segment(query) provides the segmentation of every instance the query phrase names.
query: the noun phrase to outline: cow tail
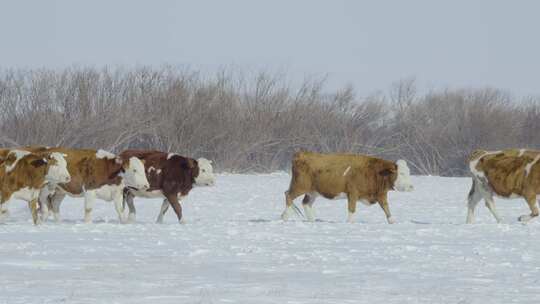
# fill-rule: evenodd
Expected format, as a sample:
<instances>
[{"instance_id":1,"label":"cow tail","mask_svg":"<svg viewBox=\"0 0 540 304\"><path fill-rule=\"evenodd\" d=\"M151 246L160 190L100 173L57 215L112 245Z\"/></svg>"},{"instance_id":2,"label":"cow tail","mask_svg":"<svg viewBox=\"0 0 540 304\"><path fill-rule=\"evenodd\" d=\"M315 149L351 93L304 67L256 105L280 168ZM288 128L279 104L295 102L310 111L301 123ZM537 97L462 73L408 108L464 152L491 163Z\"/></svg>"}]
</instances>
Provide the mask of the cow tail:
<instances>
[{"instance_id":1,"label":"cow tail","mask_svg":"<svg viewBox=\"0 0 540 304\"><path fill-rule=\"evenodd\" d=\"M472 180L472 185L468 195L468 200L470 201L474 195L476 190L476 178L473 177Z\"/></svg>"}]
</instances>

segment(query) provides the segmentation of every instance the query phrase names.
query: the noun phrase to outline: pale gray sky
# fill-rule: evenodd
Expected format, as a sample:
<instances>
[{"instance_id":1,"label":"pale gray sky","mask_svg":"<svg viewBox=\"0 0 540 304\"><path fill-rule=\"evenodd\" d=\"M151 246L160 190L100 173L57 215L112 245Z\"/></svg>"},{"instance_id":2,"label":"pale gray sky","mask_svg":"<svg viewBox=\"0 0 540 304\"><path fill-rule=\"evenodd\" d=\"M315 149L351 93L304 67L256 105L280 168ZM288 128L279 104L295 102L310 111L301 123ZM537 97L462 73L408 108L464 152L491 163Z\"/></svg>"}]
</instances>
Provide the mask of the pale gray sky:
<instances>
[{"instance_id":1,"label":"pale gray sky","mask_svg":"<svg viewBox=\"0 0 540 304\"><path fill-rule=\"evenodd\" d=\"M443 1L429 0L388 1L294 0L165 1L105 0L92 1L62 0L54 1L0 0L0 67L61 67L75 65L142 65L181 64L210 71L229 65L250 71L263 69L285 72L298 80L307 75L328 75L328 88L340 87L351 83L361 95L389 87L391 83L402 78L414 76L422 87L492 86L509 90L518 95L540 95L540 1L464 0Z\"/></svg>"}]
</instances>

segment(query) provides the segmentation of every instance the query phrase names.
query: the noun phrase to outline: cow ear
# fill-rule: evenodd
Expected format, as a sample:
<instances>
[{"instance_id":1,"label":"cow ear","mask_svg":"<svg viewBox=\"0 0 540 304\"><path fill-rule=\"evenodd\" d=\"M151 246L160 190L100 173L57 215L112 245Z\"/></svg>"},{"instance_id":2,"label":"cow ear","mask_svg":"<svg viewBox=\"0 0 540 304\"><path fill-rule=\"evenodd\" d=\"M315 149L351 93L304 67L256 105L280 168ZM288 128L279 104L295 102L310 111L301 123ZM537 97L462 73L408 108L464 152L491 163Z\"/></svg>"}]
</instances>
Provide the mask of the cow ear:
<instances>
[{"instance_id":1,"label":"cow ear","mask_svg":"<svg viewBox=\"0 0 540 304\"><path fill-rule=\"evenodd\" d=\"M196 161L194 159L188 158L187 161L187 166L190 170L191 169L195 168L196 164Z\"/></svg>"},{"instance_id":2,"label":"cow ear","mask_svg":"<svg viewBox=\"0 0 540 304\"><path fill-rule=\"evenodd\" d=\"M33 161L32 160L31 165L36 168L38 168L39 167L47 164L47 161L44 159L38 159Z\"/></svg>"},{"instance_id":3,"label":"cow ear","mask_svg":"<svg viewBox=\"0 0 540 304\"><path fill-rule=\"evenodd\" d=\"M380 171L379 170L379 174L382 176L388 176L392 174L393 174L393 170L389 169L384 169Z\"/></svg>"},{"instance_id":4,"label":"cow ear","mask_svg":"<svg viewBox=\"0 0 540 304\"><path fill-rule=\"evenodd\" d=\"M122 167L120 167L120 169L112 173L111 174L109 177L109 179L113 179L117 177L120 174L125 172L125 169Z\"/></svg>"},{"instance_id":5,"label":"cow ear","mask_svg":"<svg viewBox=\"0 0 540 304\"><path fill-rule=\"evenodd\" d=\"M120 159L120 163L117 159L117 163L120 164L121 164L121 171L124 172L129 168L130 164L130 159Z\"/></svg>"}]
</instances>

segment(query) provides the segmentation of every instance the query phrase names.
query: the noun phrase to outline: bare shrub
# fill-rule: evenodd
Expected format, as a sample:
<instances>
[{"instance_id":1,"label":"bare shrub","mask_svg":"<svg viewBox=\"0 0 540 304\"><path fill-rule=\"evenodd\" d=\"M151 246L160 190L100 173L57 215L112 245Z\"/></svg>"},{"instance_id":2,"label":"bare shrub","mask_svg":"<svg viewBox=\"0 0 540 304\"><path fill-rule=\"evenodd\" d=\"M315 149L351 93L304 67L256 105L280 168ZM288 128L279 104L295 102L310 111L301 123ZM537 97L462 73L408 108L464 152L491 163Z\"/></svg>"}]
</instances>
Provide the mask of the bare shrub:
<instances>
[{"instance_id":1,"label":"bare shrub","mask_svg":"<svg viewBox=\"0 0 540 304\"><path fill-rule=\"evenodd\" d=\"M306 81L298 87L291 87L283 76L263 73L251 77L225 70L210 76L179 67L167 66L161 68L110 68L74 67L61 70L45 70L5 69L0 71L0 146L38 145L103 148L116 152L129 148L154 149L213 159L218 170L234 172L264 172L289 168L292 153L302 149L323 152L346 152L371 154L392 159L403 158L409 161L415 174L464 175L467 168L465 162L467 155L476 148L493 149L509 147L539 147L540 136L536 131L540 126L540 100L533 98L518 102L505 92L495 89L471 89L441 90L418 95L413 77L394 84L388 94L380 93L363 98L356 96L351 86L330 93L324 89L324 80Z\"/></svg>"}]
</instances>

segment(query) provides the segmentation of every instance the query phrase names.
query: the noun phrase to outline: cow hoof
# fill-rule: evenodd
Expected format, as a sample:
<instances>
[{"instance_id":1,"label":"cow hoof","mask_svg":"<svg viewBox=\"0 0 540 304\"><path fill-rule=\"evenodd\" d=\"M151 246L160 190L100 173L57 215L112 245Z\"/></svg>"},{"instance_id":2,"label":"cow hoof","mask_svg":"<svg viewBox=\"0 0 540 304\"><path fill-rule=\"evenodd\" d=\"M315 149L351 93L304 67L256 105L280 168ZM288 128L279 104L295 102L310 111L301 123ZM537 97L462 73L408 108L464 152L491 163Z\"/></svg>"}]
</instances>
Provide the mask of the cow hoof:
<instances>
[{"instance_id":1,"label":"cow hoof","mask_svg":"<svg viewBox=\"0 0 540 304\"><path fill-rule=\"evenodd\" d=\"M530 220L532 217L529 215L521 215L518 219L518 221L522 222L526 222Z\"/></svg>"},{"instance_id":2,"label":"cow hoof","mask_svg":"<svg viewBox=\"0 0 540 304\"><path fill-rule=\"evenodd\" d=\"M287 221L289 217L287 212L283 212L281 216L281 218L283 221Z\"/></svg>"},{"instance_id":3,"label":"cow hoof","mask_svg":"<svg viewBox=\"0 0 540 304\"><path fill-rule=\"evenodd\" d=\"M388 224L395 224L396 222L396 221L393 217L389 217L388 219L387 217Z\"/></svg>"},{"instance_id":4,"label":"cow hoof","mask_svg":"<svg viewBox=\"0 0 540 304\"><path fill-rule=\"evenodd\" d=\"M0 210L0 218L7 218L11 215L10 214L8 210Z\"/></svg>"},{"instance_id":5,"label":"cow hoof","mask_svg":"<svg viewBox=\"0 0 540 304\"><path fill-rule=\"evenodd\" d=\"M136 215L134 213L130 213L128 216L127 221L129 223L134 223L136 220Z\"/></svg>"},{"instance_id":6,"label":"cow hoof","mask_svg":"<svg viewBox=\"0 0 540 304\"><path fill-rule=\"evenodd\" d=\"M183 218L178 222L181 224L187 224L188 222Z\"/></svg>"},{"instance_id":7,"label":"cow hoof","mask_svg":"<svg viewBox=\"0 0 540 304\"><path fill-rule=\"evenodd\" d=\"M306 213L306 218L305 216L307 222L314 222L315 220L314 216L308 213L307 215Z\"/></svg>"}]
</instances>

